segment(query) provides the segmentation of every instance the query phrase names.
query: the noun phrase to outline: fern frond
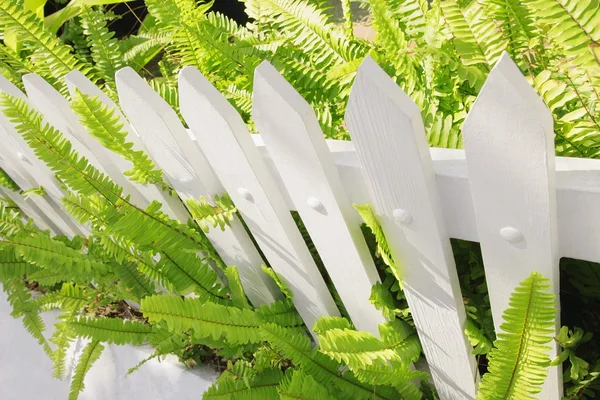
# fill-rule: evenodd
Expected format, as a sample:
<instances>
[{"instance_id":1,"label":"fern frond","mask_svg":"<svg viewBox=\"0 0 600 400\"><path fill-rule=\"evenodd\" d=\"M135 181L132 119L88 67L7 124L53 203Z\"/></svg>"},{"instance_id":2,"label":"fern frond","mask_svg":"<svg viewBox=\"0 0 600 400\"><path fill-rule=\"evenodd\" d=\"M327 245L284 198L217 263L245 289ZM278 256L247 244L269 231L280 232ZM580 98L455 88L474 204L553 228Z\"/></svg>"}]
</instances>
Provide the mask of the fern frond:
<instances>
[{"instance_id":1,"label":"fern frond","mask_svg":"<svg viewBox=\"0 0 600 400\"><path fill-rule=\"evenodd\" d=\"M93 363L97 361L105 347L98 341L92 341L84 348L80 356L71 382L68 400L77 400L81 391L85 389L84 380L86 375L92 367Z\"/></svg>"},{"instance_id":2,"label":"fern frond","mask_svg":"<svg viewBox=\"0 0 600 400\"><path fill-rule=\"evenodd\" d=\"M262 271L270 277L275 283L287 299L292 299L293 295L292 291L289 288L285 283L273 269L264 265L261 266Z\"/></svg>"},{"instance_id":3,"label":"fern frond","mask_svg":"<svg viewBox=\"0 0 600 400\"><path fill-rule=\"evenodd\" d=\"M411 383L417 380L425 380L428 376L426 373L413 369L408 368L406 364L395 361L391 361L386 364L373 364L353 371L354 375L362 382L367 382L376 385L387 385L395 387L400 393L403 399L420 399L423 395L415 385Z\"/></svg>"},{"instance_id":4,"label":"fern frond","mask_svg":"<svg viewBox=\"0 0 600 400\"><path fill-rule=\"evenodd\" d=\"M312 330L319 335L323 335L329 330L335 329L344 330L354 330L354 328L348 319L343 317L327 316L322 316L316 321L314 326Z\"/></svg>"},{"instance_id":5,"label":"fern frond","mask_svg":"<svg viewBox=\"0 0 600 400\"><path fill-rule=\"evenodd\" d=\"M250 305L244 291L239 274L237 267L233 266L228 266L225 270L225 275L227 279L228 285L230 292L231 298L233 305L239 308L250 308Z\"/></svg>"},{"instance_id":6,"label":"fern frond","mask_svg":"<svg viewBox=\"0 0 600 400\"><path fill-rule=\"evenodd\" d=\"M152 295L156 293L153 283L144 275L138 271L136 262L125 261L121 263L113 262L109 263L119 280L117 286L123 294L123 298L137 301L143 297Z\"/></svg>"},{"instance_id":7,"label":"fern frond","mask_svg":"<svg viewBox=\"0 0 600 400\"><path fill-rule=\"evenodd\" d=\"M130 177L133 181L143 184L152 184L156 185L162 189L168 188L163 179L162 172L155 164L146 153L141 150L133 150L133 144L126 141L127 133L114 109L111 109L96 97L89 96L76 90L73 96L71 106L80 118L80 123L87 129L88 133L96 138L103 146L120 155L133 164L133 168L129 171L125 172L125 175Z\"/></svg>"},{"instance_id":8,"label":"fern frond","mask_svg":"<svg viewBox=\"0 0 600 400\"><path fill-rule=\"evenodd\" d=\"M401 278L402 272L400 266L395 263L391 254L388 243L382 228L377 219L375 212L370 204L358 205L355 204L354 207L358 212L365 223L374 235L377 243L377 253L382 259L386 265L390 266L392 272L401 285L402 280Z\"/></svg>"},{"instance_id":9,"label":"fern frond","mask_svg":"<svg viewBox=\"0 0 600 400\"><path fill-rule=\"evenodd\" d=\"M318 382L323 385L335 384L340 389L347 394L357 399L388 399L397 398L397 392L390 393L385 387L377 387L377 391L371 385L362 383L354 378L344 376L339 370L340 364L321 353L317 349L313 349L309 338L305 335L297 334L291 336L289 330L271 323L261 325L261 335L276 351L292 361L296 365L300 366L306 373L310 375Z\"/></svg>"},{"instance_id":10,"label":"fern frond","mask_svg":"<svg viewBox=\"0 0 600 400\"><path fill-rule=\"evenodd\" d=\"M311 53L311 58L316 66L323 67L328 67L334 64L346 62L356 58L365 53L366 47L360 43L349 40L334 29L327 16L316 6L306 1L290 0L245 0L248 14L262 24L267 24L273 29L284 35L297 47Z\"/></svg>"},{"instance_id":11,"label":"fern frond","mask_svg":"<svg viewBox=\"0 0 600 400\"><path fill-rule=\"evenodd\" d=\"M544 31L547 38L551 39L553 44L561 49L564 54L574 58L573 64L598 70L598 66L591 51L592 43L600 43L600 27L597 21L600 17L600 11L596 2L588 2L584 4L576 0L526 0L522 2L536 17L536 22Z\"/></svg>"},{"instance_id":12,"label":"fern frond","mask_svg":"<svg viewBox=\"0 0 600 400\"><path fill-rule=\"evenodd\" d=\"M299 369L289 369L284 378L277 390L281 399L284 400L304 399L319 400L334 400L336 397L331 394L326 387L320 384L312 377Z\"/></svg>"},{"instance_id":13,"label":"fern frond","mask_svg":"<svg viewBox=\"0 0 600 400\"><path fill-rule=\"evenodd\" d=\"M4 1L0 3L0 23L4 30L9 30L15 33L33 52L30 58L33 64L44 71L44 75L48 75L52 76L56 79L55 83L58 89L65 93L66 87L61 78L71 71L77 69L89 77L93 79L90 67L74 57L71 53L69 47L62 43L56 36L45 30L43 23L34 13L23 7L17 2L10 2Z\"/></svg>"},{"instance_id":14,"label":"fern frond","mask_svg":"<svg viewBox=\"0 0 600 400\"><path fill-rule=\"evenodd\" d=\"M35 151L36 155L50 167L64 183L82 195L98 195L105 199L109 207L102 212L108 223L105 227L111 233L126 237L142 249L163 248L161 249L175 248L179 251L184 250L207 250L206 244L199 234L177 221L172 220L160 210L161 204L154 201L144 210L131 203L128 196L124 196L121 187L117 185L107 176L101 173L73 150L70 143L64 138L62 134L51 126L43 123L41 115L30 108L24 100L7 95L3 95L0 105L8 118L15 124L15 128Z\"/></svg>"},{"instance_id":15,"label":"fern frond","mask_svg":"<svg viewBox=\"0 0 600 400\"><path fill-rule=\"evenodd\" d=\"M135 35L131 35L121 40L120 45L121 51L124 56L123 58L125 63L136 71L141 71L151 61L160 54L163 49L172 43L172 34L169 32L142 32Z\"/></svg>"},{"instance_id":16,"label":"fern frond","mask_svg":"<svg viewBox=\"0 0 600 400\"><path fill-rule=\"evenodd\" d=\"M4 248L11 247L21 258L27 262L44 269L58 274L62 274L65 280L70 280L83 283L89 283L91 277L100 277L108 272L107 266L83 253L70 248L63 243L53 239L43 234L39 234L34 236L16 237L9 239L0 239L0 248Z\"/></svg>"},{"instance_id":17,"label":"fern frond","mask_svg":"<svg viewBox=\"0 0 600 400\"><path fill-rule=\"evenodd\" d=\"M305 324L299 315L292 302L288 299L276 301L268 305L263 303L256 311L256 313L261 322L271 322L283 327L292 328L296 327L302 329Z\"/></svg>"},{"instance_id":18,"label":"fern frond","mask_svg":"<svg viewBox=\"0 0 600 400\"><path fill-rule=\"evenodd\" d=\"M88 43L91 52L91 56L94 61L94 67L107 85L111 92L115 93L116 87L114 83L115 75L118 70L126 66L123 55L120 49L118 41L114 37L114 33L107 28L107 19L104 13L98 9L90 7L82 6L80 15L82 27Z\"/></svg>"},{"instance_id":19,"label":"fern frond","mask_svg":"<svg viewBox=\"0 0 600 400\"><path fill-rule=\"evenodd\" d=\"M487 71L489 71L489 60L487 60L485 52L468 23L456 0L440 1L440 6L445 20L449 28L453 35L453 41L457 54L461 61L465 66L480 64Z\"/></svg>"},{"instance_id":20,"label":"fern frond","mask_svg":"<svg viewBox=\"0 0 600 400\"><path fill-rule=\"evenodd\" d=\"M188 209L192 215L193 218L204 231L208 232L210 227L215 228L218 226L221 230L225 230L225 227L230 225L230 221L234 219L234 214L237 210L229 195L225 194L222 196L214 196L214 206L209 203L207 199L202 196L198 199L190 197L185 201Z\"/></svg>"},{"instance_id":21,"label":"fern frond","mask_svg":"<svg viewBox=\"0 0 600 400\"><path fill-rule=\"evenodd\" d=\"M22 279L13 279L8 281L3 282L4 290L8 295L7 299L13 310L11 314L14 318L18 318L22 317L22 322L24 327L31 335L43 348L46 354L51 356L52 351L44 335L45 325L40 315L40 310L36 303L32 298L30 293Z\"/></svg>"},{"instance_id":22,"label":"fern frond","mask_svg":"<svg viewBox=\"0 0 600 400\"><path fill-rule=\"evenodd\" d=\"M225 290L218 282L217 274L204 262L196 254L175 251L171 252L164 251L160 253L160 260L156 267L173 286L176 291L182 294L193 292L197 294L202 301L210 301L219 304L229 304L230 302L226 295Z\"/></svg>"},{"instance_id":23,"label":"fern frond","mask_svg":"<svg viewBox=\"0 0 600 400\"><path fill-rule=\"evenodd\" d=\"M260 339L258 327L258 320L254 312L248 309L243 309L211 303L203 303L200 299L184 298L177 296L155 295L141 299L141 310L150 322L166 321L170 331L181 332L189 330L193 330L194 337L200 338L211 338L215 340L221 339L230 344L237 344L258 343Z\"/></svg>"},{"instance_id":24,"label":"fern frond","mask_svg":"<svg viewBox=\"0 0 600 400\"><path fill-rule=\"evenodd\" d=\"M465 334L473 347L472 355L476 355L487 354L493 347L492 343L481 329L477 325L472 319L468 317L466 321Z\"/></svg>"},{"instance_id":25,"label":"fern frond","mask_svg":"<svg viewBox=\"0 0 600 400\"><path fill-rule=\"evenodd\" d=\"M21 191L19 187L5 171L0 168L0 186L1 186L15 192Z\"/></svg>"},{"instance_id":26,"label":"fern frond","mask_svg":"<svg viewBox=\"0 0 600 400\"><path fill-rule=\"evenodd\" d=\"M152 331L152 327L150 325L135 321L125 320L118 318L92 318L80 317L69 322L71 329L78 335L96 341L112 343L119 345L129 344L136 345L141 345Z\"/></svg>"},{"instance_id":27,"label":"fern frond","mask_svg":"<svg viewBox=\"0 0 600 400\"><path fill-rule=\"evenodd\" d=\"M44 304L54 306L60 308L61 310L74 312L75 311L79 311L86 305L93 301L95 293L87 287L74 284L71 282L64 282L59 290L50 292L42 298Z\"/></svg>"},{"instance_id":28,"label":"fern frond","mask_svg":"<svg viewBox=\"0 0 600 400\"><path fill-rule=\"evenodd\" d=\"M489 371L483 378L479 387L478 400L515 398L524 399L535 399L535 394L540 392L542 384L546 377L550 359L548 352L550 348L547 344L551 341L554 333L554 325L556 310L554 294L548 293L550 287L549 280L534 272L515 289L510 298L508 307L503 314L503 321L498 338L494 343L496 347L488 353L489 365Z\"/></svg>"},{"instance_id":29,"label":"fern frond","mask_svg":"<svg viewBox=\"0 0 600 400\"><path fill-rule=\"evenodd\" d=\"M353 370L364 368L374 364L384 364L392 360L401 362L407 365L419 358L421 349L416 332L400 320L379 325L381 340L368 332L337 328L329 329L319 335L320 351L339 362L343 362Z\"/></svg>"},{"instance_id":30,"label":"fern frond","mask_svg":"<svg viewBox=\"0 0 600 400\"><path fill-rule=\"evenodd\" d=\"M59 316L59 322L55 323L54 328L54 332L49 341L57 346L51 356L53 364L53 376L59 379L63 378L67 372L67 368L66 363L67 353L71 343L75 339L75 335L70 328L69 321L74 318L75 312L68 312Z\"/></svg>"},{"instance_id":31,"label":"fern frond","mask_svg":"<svg viewBox=\"0 0 600 400\"><path fill-rule=\"evenodd\" d=\"M25 261L16 253L14 248L8 247L0 250L0 283L15 278L22 278L26 275L28 275L40 269Z\"/></svg>"},{"instance_id":32,"label":"fern frond","mask_svg":"<svg viewBox=\"0 0 600 400\"><path fill-rule=\"evenodd\" d=\"M396 354L392 349L388 349L378 338L368 332L345 329L330 329L319 335L320 351L339 362L345 363L352 369L359 369L377 362L381 363L385 363L389 360L396 358Z\"/></svg>"},{"instance_id":33,"label":"fern frond","mask_svg":"<svg viewBox=\"0 0 600 400\"><path fill-rule=\"evenodd\" d=\"M284 375L279 368L271 368L257 373L245 379L239 379L234 375L228 372L224 372L217 380L203 395L202 399L234 399L238 400L271 399L277 399L277 388Z\"/></svg>"}]
</instances>

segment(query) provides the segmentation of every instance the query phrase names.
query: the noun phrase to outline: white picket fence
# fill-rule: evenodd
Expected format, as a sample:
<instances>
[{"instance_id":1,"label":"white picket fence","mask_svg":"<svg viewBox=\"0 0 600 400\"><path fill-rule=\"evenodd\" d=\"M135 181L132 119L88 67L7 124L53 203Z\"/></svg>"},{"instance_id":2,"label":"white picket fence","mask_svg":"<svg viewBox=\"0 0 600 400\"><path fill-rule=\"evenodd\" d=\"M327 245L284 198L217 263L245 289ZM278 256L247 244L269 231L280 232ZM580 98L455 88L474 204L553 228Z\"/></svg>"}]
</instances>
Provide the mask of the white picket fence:
<instances>
[{"instance_id":1,"label":"white picket fence","mask_svg":"<svg viewBox=\"0 0 600 400\"><path fill-rule=\"evenodd\" d=\"M149 153L182 199L229 193L268 262L290 287L298 310L309 328L322 315L340 314L289 212L297 209L308 230L332 280L357 328L377 334L377 325L385 320L368 300L372 286L379 279L359 226L361 221L352 204L373 204L396 260L402 264L406 294L435 385L442 399L475 399L478 374L470 346L464 335L465 313L449 238L481 242L494 320L497 329L512 289L534 269L550 278L557 295L560 256L600 262L600 161L554 157L552 115L506 53L494 67L463 128L465 151L428 148L419 109L373 60L367 58L359 68L345 118L353 141L325 141L312 108L267 61L260 65L255 72L253 116L260 135L251 135L235 109L195 68L183 68L178 79L181 111L189 127L187 131L174 111L131 69L120 70L116 77L120 108L76 70L65 77L70 88L93 95L118 112L134 148ZM154 188L130 183L122 174L132 166L88 135L64 98L39 76L29 74L23 78L29 101L72 142L73 148L117 182L138 206L145 207L154 199L163 203L169 216L185 222L189 216L183 202ZM47 194L27 199L5 192L42 227L68 235L87 233L87 229L71 219L59 206L64 193L45 164L36 158L9 121L0 114L0 165L24 190L43 185ZM225 231L213 229L207 235L225 262L238 267L247 293L254 306L271 302L281 296L259 268L263 261L239 220ZM540 398L546 400L559 400L562 392L561 370L552 368ZM0 76L0 91L26 98L16 87Z\"/></svg>"}]
</instances>

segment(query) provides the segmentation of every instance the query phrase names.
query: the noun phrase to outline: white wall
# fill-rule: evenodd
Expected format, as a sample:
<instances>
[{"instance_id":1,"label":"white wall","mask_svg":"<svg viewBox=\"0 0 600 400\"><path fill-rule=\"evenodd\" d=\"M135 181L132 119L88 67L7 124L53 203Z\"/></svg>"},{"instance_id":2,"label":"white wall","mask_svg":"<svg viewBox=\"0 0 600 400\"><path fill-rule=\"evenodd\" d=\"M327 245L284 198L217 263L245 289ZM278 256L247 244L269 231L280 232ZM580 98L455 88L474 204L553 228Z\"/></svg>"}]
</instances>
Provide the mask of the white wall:
<instances>
[{"instance_id":1,"label":"white wall","mask_svg":"<svg viewBox=\"0 0 600 400\"><path fill-rule=\"evenodd\" d=\"M219 375L209 367L187 370L173 357L160 362L153 360L147 363L131 375L127 376L127 370L152 353L151 347L113 346L106 346L101 358L94 364L85 381L86 390L80 395L80 400L113 400L137 398L147 400L179 399L198 399ZM10 316L11 309L7 302L5 293L0 292L0 399L7 400L42 399L47 400L67 400L69 391L68 378L62 381L52 378L52 363L41 347L24 328L21 321ZM52 327L56 312L49 312L42 315L50 331ZM85 343L76 343L73 350L80 351ZM45 336L50 338L51 332Z\"/></svg>"}]
</instances>

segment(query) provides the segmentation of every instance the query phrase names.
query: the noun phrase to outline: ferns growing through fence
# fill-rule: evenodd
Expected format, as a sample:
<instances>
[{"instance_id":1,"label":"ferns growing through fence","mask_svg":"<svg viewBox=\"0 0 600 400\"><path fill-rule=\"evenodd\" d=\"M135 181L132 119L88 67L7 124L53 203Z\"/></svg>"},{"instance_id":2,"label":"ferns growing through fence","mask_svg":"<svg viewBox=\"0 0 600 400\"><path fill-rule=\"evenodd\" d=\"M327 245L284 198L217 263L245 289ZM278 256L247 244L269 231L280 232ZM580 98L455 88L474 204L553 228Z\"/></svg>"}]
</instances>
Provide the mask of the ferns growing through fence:
<instances>
[{"instance_id":1,"label":"ferns growing through fence","mask_svg":"<svg viewBox=\"0 0 600 400\"><path fill-rule=\"evenodd\" d=\"M156 349L150 359L173 353L185 360L187 349L204 346L236 360L206 393L205 398L292 398L421 399L418 381L428 376L409 367L422 353L402 290L400 266L392 259L381 227L369 206L357 207L375 238L382 282L373 288L371 300L390 322L380 325L380 338L355 330L347 318L322 318L313 328L304 326L290 299L291 293L273 270L264 267L288 299L254 308L248 302L235 267L225 267L203 233L215 229L227 229L236 209L226 193L210 202L203 198L186 200L191 221L176 221L167 216L156 201L145 208L133 204L122 188L74 151L70 143L23 100L3 94L0 107L41 160L49 166L67 192L62 204L72 217L90 228L90 236L67 239L39 229L4 199L0 204L0 279L15 313L52 359L57 377L66 375L66 350L77 337L92 340L82 352L71 383L72 400L82 391L84 378L107 344L152 344ZM62 41L19 1L0 3L0 32L13 32L23 46L16 50L0 43L0 72L18 86L24 73L37 73L67 96L64 76L76 68L115 98L115 71L127 65L142 73L175 110L179 101L174 78L181 66L194 65L232 101L250 126L253 69L264 59L271 61L315 109L326 137L347 138L343 117L352 81L362 59L371 55L421 108L429 142L434 146L461 147L460 127L488 72L503 50L508 51L553 112L558 154L598 157L600 66L594 52L600 40L597 1L583 7L573 0L407 1L369 0L368 5L378 34L372 42L354 36L349 2L343 0L345 20L342 28L332 23L323 5L305 0L244 0L253 23L243 27L210 9L211 4L185 0L146 0L152 20L129 38L116 38L107 25L110 13L98 6L83 7L79 16L67 22ZM477 292L469 296L466 333L478 354L489 354L490 367L481 384L479 399L526 398L540 389L549 360L545 353L553 324L553 304L544 279L534 273L517 288L497 342L486 323L484 301ZM101 144L133 164L127 178L172 193L161 172L143 151L133 151L117 114L98 99L75 90L71 104L84 126ZM52 337L46 340L40 311L54 307L63 312ZM0 185L18 194L21 189L0 169ZM100 317L115 308L126 308L130 319ZM41 289L40 297L32 297L27 285L34 281ZM306 328L318 333L319 345L313 345ZM140 311L129 307L127 301L141 304ZM36 197L44 192L34 190L24 194ZM150 62L161 57L156 67Z\"/></svg>"}]
</instances>

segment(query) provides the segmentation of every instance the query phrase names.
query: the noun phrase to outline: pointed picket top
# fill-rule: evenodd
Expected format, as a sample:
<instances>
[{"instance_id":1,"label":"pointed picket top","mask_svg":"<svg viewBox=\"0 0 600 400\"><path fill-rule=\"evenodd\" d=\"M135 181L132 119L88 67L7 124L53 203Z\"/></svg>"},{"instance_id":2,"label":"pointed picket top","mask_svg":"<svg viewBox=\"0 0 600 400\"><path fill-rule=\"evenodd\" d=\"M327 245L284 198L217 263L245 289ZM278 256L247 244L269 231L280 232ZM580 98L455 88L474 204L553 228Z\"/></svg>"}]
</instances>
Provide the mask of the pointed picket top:
<instances>
[{"instance_id":1,"label":"pointed picket top","mask_svg":"<svg viewBox=\"0 0 600 400\"><path fill-rule=\"evenodd\" d=\"M432 376L441 399L475 399L477 374L475 359L471 356L472 348L464 334L466 315L449 238L445 225L433 166L419 109L402 90L371 58L367 58L360 66L353 85L346 113L346 122L360 161L371 199L371 204L380 223L404 284L405 292Z\"/></svg>"},{"instance_id":2,"label":"pointed picket top","mask_svg":"<svg viewBox=\"0 0 600 400\"><path fill-rule=\"evenodd\" d=\"M122 125L121 129L127 132L126 141L132 143L132 151L142 151L148 155L150 154L137 134L114 101L78 70L74 70L64 77L72 97L76 89L82 93L92 97L97 97L108 109L112 110ZM170 218L177 219L183 221L187 220L189 214L180 200L161 190L153 185L144 185L129 181L128 182L146 198L147 202L154 200L160 201L163 205L164 210ZM105 148L92 137L92 143L88 143L95 154L102 153L109 164L115 164L122 173L132 168L132 164L118 155Z\"/></svg>"},{"instance_id":3,"label":"pointed picket top","mask_svg":"<svg viewBox=\"0 0 600 400\"><path fill-rule=\"evenodd\" d=\"M194 159L198 152L194 151L196 147L181 123L177 114L132 68L127 67L118 71L116 75L116 81L120 104L124 112L138 133L152 157L163 169L167 178L171 184L179 193L189 197L197 198L201 195L209 192L209 185L213 190L221 186L213 179L202 179L197 175L198 171L209 170L208 176L212 172L202 156Z\"/></svg>"},{"instance_id":4,"label":"pointed picket top","mask_svg":"<svg viewBox=\"0 0 600 400\"><path fill-rule=\"evenodd\" d=\"M378 325L386 321L370 301L372 286L379 282L379 277L360 227L362 221L349 200L313 109L273 66L264 61L256 70L254 78L254 94L253 111L254 121L278 172L305 226L311 234L311 238L352 321L357 329L367 331L375 335L379 334Z\"/></svg>"},{"instance_id":5,"label":"pointed picket top","mask_svg":"<svg viewBox=\"0 0 600 400\"><path fill-rule=\"evenodd\" d=\"M509 104L511 110L518 110L522 113L536 118L536 124L540 124L546 132L553 132L553 118L551 112L532 86L526 80L519 68L506 51L504 51L486 80L472 108L463 125L463 130L477 129L476 127L490 109L497 106L505 110ZM507 99L511 101L505 103Z\"/></svg>"},{"instance_id":6,"label":"pointed picket top","mask_svg":"<svg viewBox=\"0 0 600 400\"><path fill-rule=\"evenodd\" d=\"M508 55L504 53L489 75L463 126L463 140L469 173L471 192L483 258L488 289L495 327L499 332L503 312L508 307L511 291L507 287L514 288L534 270L550 279L558 303L559 295L559 255L553 122L551 113ZM562 391L561 368L551 368L539 398L551 400L558 400ZM556 353L556 343L552 342L551 359ZM560 326L560 312L557 306L557 330Z\"/></svg>"},{"instance_id":7,"label":"pointed picket top","mask_svg":"<svg viewBox=\"0 0 600 400\"><path fill-rule=\"evenodd\" d=\"M246 127L238 113L218 91L194 67L186 67L180 72L179 89L181 110L193 133L240 212L266 258L272 267L282 278L294 294L293 301L307 326L311 328L319 317L326 315L339 315L336 305L293 220L285 200L263 161Z\"/></svg>"}]
</instances>

